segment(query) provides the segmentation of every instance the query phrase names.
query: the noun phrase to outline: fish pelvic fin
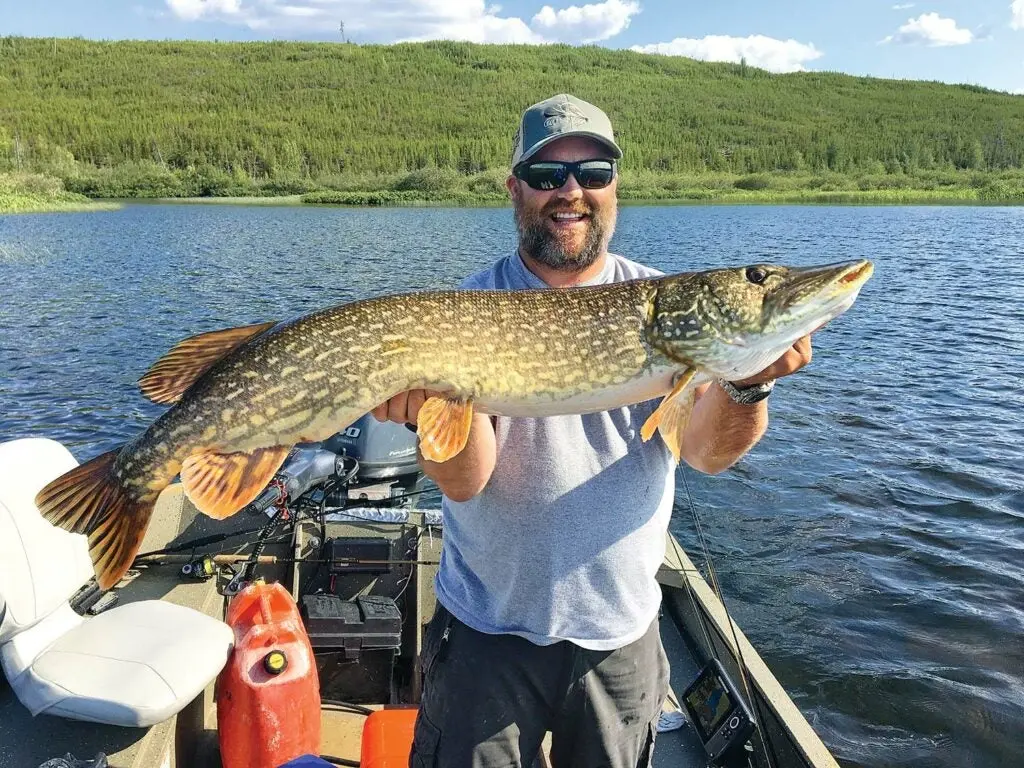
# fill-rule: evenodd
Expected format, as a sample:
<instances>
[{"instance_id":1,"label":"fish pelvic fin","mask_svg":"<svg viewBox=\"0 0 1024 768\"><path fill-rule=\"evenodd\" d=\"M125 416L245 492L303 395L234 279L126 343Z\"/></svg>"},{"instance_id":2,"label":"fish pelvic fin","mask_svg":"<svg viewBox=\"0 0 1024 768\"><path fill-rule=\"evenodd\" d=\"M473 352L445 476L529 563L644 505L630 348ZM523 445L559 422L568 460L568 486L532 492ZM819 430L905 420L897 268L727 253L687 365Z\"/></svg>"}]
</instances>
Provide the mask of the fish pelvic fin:
<instances>
[{"instance_id":1,"label":"fish pelvic fin","mask_svg":"<svg viewBox=\"0 0 1024 768\"><path fill-rule=\"evenodd\" d=\"M161 404L174 404L208 370L228 353L276 325L275 321L198 334L181 341L149 368L138 382L142 394L153 402Z\"/></svg>"},{"instance_id":2,"label":"fish pelvic fin","mask_svg":"<svg viewBox=\"0 0 1024 768\"><path fill-rule=\"evenodd\" d=\"M183 463L180 475L185 494L197 509L215 519L223 519L234 514L254 500L270 482L287 457L291 448L289 444L258 449L245 453L227 453L205 452L191 455Z\"/></svg>"},{"instance_id":3,"label":"fish pelvic fin","mask_svg":"<svg viewBox=\"0 0 1024 768\"><path fill-rule=\"evenodd\" d=\"M684 433L690 418L695 398L695 391L690 385L696 373L696 369L688 368L678 376L672 390L661 402L658 407L645 422L641 429L641 437L645 442L653 436L655 430L659 431L677 463L680 461Z\"/></svg>"},{"instance_id":4,"label":"fish pelvic fin","mask_svg":"<svg viewBox=\"0 0 1024 768\"><path fill-rule=\"evenodd\" d=\"M121 449L117 449L103 454L73 469L49 483L36 495L35 502L45 520L56 526L88 537L89 552L100 589L108 590L118 583L131 566L140 547L159 493L150 491L141 499L118 479L114 471L114 464Z\"/></svg>"},{"instance_id":5,"label":"fish pelvic fin","mask_svg":"<svg viewBox=\"0 0 1024 768\"><path fill-rule=\"evenodd\" d=\"M419 411L417 419L417 431L420 441L420 451L427 460L435 462L445 462L460 453L466 446L472 425L474 407L471 400L434 396L427 399Z\"/></svg>"}]
</instances>

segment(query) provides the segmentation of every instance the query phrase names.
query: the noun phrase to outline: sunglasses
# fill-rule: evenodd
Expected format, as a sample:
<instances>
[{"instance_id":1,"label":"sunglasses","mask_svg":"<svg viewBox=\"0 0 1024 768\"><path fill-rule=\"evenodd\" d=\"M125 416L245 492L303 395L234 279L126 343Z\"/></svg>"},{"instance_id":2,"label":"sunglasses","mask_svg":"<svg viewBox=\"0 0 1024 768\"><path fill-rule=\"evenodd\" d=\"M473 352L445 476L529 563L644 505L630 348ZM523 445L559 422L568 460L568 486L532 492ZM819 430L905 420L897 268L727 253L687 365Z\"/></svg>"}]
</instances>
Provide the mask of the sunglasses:
<instances>
[{"instance_id":1,"label":"sunglasses","mask_svg":"<svg viewBox=\"0 0 1024 768\"><path fill-rule=\"evenodd\" d=\"M547 161L527 162L521 163L513 169L513 176L525 182L531 189L548 191L560 188L568 181L570 173L575 177L580 186L586 189L600 189L609 185L616 176L616 164L614 160L595 159L576 162Z\"/></svg>"}]
</instances>

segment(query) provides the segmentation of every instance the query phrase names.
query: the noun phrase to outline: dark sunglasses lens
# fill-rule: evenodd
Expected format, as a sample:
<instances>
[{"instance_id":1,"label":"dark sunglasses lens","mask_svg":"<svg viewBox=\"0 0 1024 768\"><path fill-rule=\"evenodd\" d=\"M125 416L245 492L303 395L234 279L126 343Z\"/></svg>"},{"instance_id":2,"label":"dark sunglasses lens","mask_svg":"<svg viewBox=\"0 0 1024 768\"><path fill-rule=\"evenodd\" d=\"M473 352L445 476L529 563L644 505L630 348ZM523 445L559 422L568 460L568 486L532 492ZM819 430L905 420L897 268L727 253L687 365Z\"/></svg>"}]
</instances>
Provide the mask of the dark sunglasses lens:
<instances>
[{"instance_id":1,"label":"dark sunglasses lens","mask_svg":"<svg viewBox=\"0 0 1024 768\"><path fill-rule=\"evenodd\" d=\"M551 190L563 186L567 179L568 171L562 163L534 163L525 168L525 180L530 187L539 190Z\"/></svg>"},{"instance_id":2,"label":"dark sunglasses lens","mask_svg":"<svg viewBox=\"0 0 1024 768\"><path fill-rule=\"evenodd\" d=\"M606 161L582 162L576 175L578 183L585 188L592 189L603 188L610 184L614 176L614 172L613 165Z\"/></svg>"}]
</instances>

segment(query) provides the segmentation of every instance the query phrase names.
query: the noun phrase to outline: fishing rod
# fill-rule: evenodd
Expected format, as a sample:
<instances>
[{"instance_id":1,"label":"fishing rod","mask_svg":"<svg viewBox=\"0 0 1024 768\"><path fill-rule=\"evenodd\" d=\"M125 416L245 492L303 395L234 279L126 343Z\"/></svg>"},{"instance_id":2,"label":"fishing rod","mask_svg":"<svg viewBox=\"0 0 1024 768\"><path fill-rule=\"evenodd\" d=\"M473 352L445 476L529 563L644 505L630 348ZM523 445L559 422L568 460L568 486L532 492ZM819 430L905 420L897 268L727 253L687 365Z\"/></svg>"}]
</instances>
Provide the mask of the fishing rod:
<instances>
[{"instance_id":1,"label":"fishing rod","mask_svg":"<svg viewBox=\"0 0 1024 768\"><path fill-rule=\"evenodd\" d=\"M401 564L424 565L439 565L439 561L433 560L389 559L372 559L345 557L338 557L331 559L324 559L293 557L283 557L271 555L259 555L253 560L257 564L283 564L299 562L306 563L332 563L345 566L350 565L384 565ZM183 555L151 555L136 562L152 566L175 565L194 563L198 559ZM202 556L217 565L231 565L246 562L253 558L248 554L220 554Z\"/></svg>"},{"instance_id":2,"label":"fishing rod","mask_svg":"<svg viewBox=\"0 0 1024 768\"><path fill-rule=\"evenodd\" d=\"M762 726L766 721L761 705L753 695L749 672L738 637L736 626L728 607L713 562L701 518L690 490L685 471L681 473L691 515L694 521L698 539L707 567L712 589L716 594L723 608L737 656L737 665L745 694L750 704L757 712L757 726L755 730L761 743L762 749L770 768L774 768L779 762L773 746L766 738ZM684 579L687 584L687 592L694 607L711 653L718 659L718 654L707 627L703 612L697 609L693 592L688 580ZM680 547L672 536L676 548Z\"/></svg>"},{"instance_id":3,"label":"fishing rod","mask_svg":"<svg viewBox=\"0 0 1024 768\"><path fill-rule=\"evenodd\" d=\"M136 560L158 555L181 552L219 543L229 539L261 532L265 528L265 524L256 527L199 537L137 555ZM346 514L346 510L354 508L382 508L386 506L382 501L372 500L360 500L360 504L347 507L325 507L325 514L347 516L356 521L372 524L376 522L354 514ZM288 508L289 510L306 512L319 509L319 503L303 500ZM392 497L387 501L400 500L435 491L433 489L425 489ZM420 523L410 519L402 524L411 527L426 529L436 526L430 523ZM295 519L282 519L279 524L291 526L304 519L318 521L308 516L300 516Z\"/></svg>"}]
</instances>

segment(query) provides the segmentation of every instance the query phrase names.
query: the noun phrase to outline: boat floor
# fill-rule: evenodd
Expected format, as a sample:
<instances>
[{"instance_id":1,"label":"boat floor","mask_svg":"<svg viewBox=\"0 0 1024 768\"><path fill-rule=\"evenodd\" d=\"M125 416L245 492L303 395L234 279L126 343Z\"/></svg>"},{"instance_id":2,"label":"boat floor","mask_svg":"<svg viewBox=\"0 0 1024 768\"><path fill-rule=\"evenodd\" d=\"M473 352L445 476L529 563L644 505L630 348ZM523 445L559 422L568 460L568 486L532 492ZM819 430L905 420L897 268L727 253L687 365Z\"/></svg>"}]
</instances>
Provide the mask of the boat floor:
<instances>
[{"instance_id":1,"label":"boat floor","mask_svg":"<svg viewBox=\"0 0 1024 768\"><path fill-rule=\"evenodd\" d=\"M174 726L173 719L147 730L124 728L76 722L45 716L33 719L4 682L0 684L0 768L35 768L47 759L70 753L81 759L89 759L101 751L107 754L112 768L128 768L132 766L159 768L170 765L161 754ZM704 768L706 761L701 744L692 727L686 723L682 728L657 735L654 762L655 768ZM363 716L337 711L325 711L323 715L322 753L358 761ZM667 655L671 661L672 691L682 691L696 675L699 668L677 627L671 620L662 619L661 629ZM197 729L196 753L214 756L204 768L218 767L213 703L208 701L194 712L178 715L202 718L204 722Z\"/></svg>"},{"instance_id":2,"label":"boat floor","mask_svg":"<svg viewBox=\"0 0 1024 768\"><path fill-rule=\"evenodd\" d=\"M175 717L148 729L126 728L72 721L44 715L33 719L0 674L0 768L35 768L49 759L70 753L81 760L90 759L100 752L106 753L111 768L217 768L216 713L211 684L202 696ZM163 493L141 551L159 548L177 539L251 528L255 521L242 515L220 523L198 515L184 499L177 484ZM150 568L144 575L118 590L120 604L146 599L170 600L220 618L224 603L211 582L182 582L173 568ZM657 735L654 765L678 768L706 765L703 749L692 727L688 724L677 730ZM324 713L322 749L323 753L358 761L363 717L333 711ZM662 637L671 667L672 690L682 692L700 671L694 652L666 610L661 622ZM432 603L432 588L423 594L423 601Z\"/></svg>"}]
</instances>

